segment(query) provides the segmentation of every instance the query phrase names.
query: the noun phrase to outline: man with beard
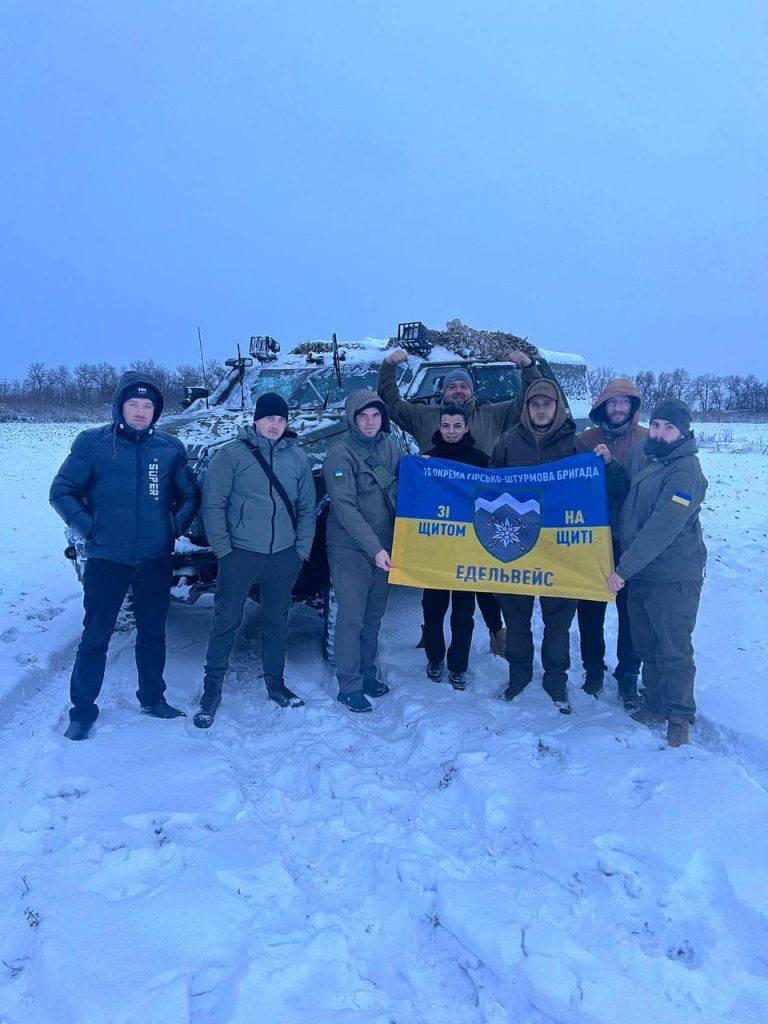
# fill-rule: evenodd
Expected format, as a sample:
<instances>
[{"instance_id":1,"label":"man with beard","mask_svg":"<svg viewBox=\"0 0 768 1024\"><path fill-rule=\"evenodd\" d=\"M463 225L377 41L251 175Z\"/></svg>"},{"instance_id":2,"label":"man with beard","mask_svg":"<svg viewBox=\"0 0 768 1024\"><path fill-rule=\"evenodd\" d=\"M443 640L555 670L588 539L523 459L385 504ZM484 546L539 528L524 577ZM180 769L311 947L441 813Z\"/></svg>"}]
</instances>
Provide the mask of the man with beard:
<instances>
[{"instance_id":1,"label":"man with beard","mask_svg":"<svg viewBox=\"0 0 768 1024\"><path fill-rule=\"evenodd\" d=\"M675 748L689 741L689 727L695 716L694 686L695 666L691 640L697 615L707 555L698 515L708 486L696 454L698 449L691 427L691 411L680 399L668 398L657 404L652 413L648 438L632 450L627 469L631 485L622 509L620 531L621 559L608 581L612 591L618 594L630 580L628 605L633 638L642 666L644 705L631 717L647 725L667 721L667 743Z\"/></svg>"},{"instance_id":2,"label":"man with beard","mask_svg":"<svg viewBox=\"0 0 768 1024\"><path fill-rule=\"evenodd\" d=\"M450 624L451 640L447 653L448 680L455 690L466 689L466 674L474 625L475 598L484 614L498 618L498 630L503 632L506 642L506 633L501 625L498 601L494 594L432 589L426 588L423 593L422 604L424 616L424 643L427 660L427 676L438 683L444 677L446 650L444 632L444 618L449 606L451 610ZM464 406L444 404L441 409L438 429L433 436L433 447L424 454L429 457L455 461L480 468L488 467L490 457L478 448L469 430L467 413Z\"/></svg>"},{"instance_id":3,"label":"man with beard","mask_svg":"<svg viewBox=\"0 0 768 1024\"><path fill-rule=\"evenodd\" d=\"M458 405L466 410L469 428L479 448L489 453L501 434L513 427L520 419L522 404L520 396L501 402L478 402L475 396L475 384L467 368L457 367L448 370L443 381L443 391L438 404L430 405L402 399L396 381L397 366L407 361L408 353L402 349L395 349L387 355L380 367L377 390L387 407L391 420L413 437L422 453L431 447L434 434L438 428L441 409L445 404ZM534 381L542 377L534 361L524 352L515 350L508 353L507 360L522 369L522 392Z\"/></svg>"},{"instance_id":4,"label":"man with beard","mask_svg":"<svg viewBox=\"0 0 768 1024\"><path fill-rule=\"evenodd\" d=\"M540 380L531 384L525 393L521 423L501 437L491 455L491 465L497 467L523 467L552 462L580 453L576 438L576 427L570 416L559 388L551 380ZM576 600L568 598L541 596L539 600L544 627L541 655L544 672L543 687L563 715L572 713L567 693L567 676L570 665L569 631L576 609ZM532 679L534 650L531 623L535 598L531 596L516 594L499 594L499 600L507 627L506 655L509 665L509 683L501 698L510 702L521 693ZM613 462L606 444L598 444L593 451L609 463ZM616 473L609 473L609 480L621 473L619 466Z\"/></svg>"},{"instance_id":5,"label":"man with beard","mask_svg":"<svg viewBox=\"0 0 768 1024\"><path fill-rule=\"evenodd\" d=\"M522 408L522 395L530 384L542 377L536 363L527 353L512 349L507 355L508 362L520 367L522 376L522 394L506 401L479 403L475 396L475 385L468 368L456 367L448 370L443 380L443 391L438 404L430 405L403 399L396 382L397 367L407 361L408 353L402 349L395 349L387 355L380 366L377 389L379 395L386 404L390 418L407 433L412 435L422 453L429 449L438 430L441 414L446 405L458 406L465 411L468 427L479 450L489 454L501 435L519 422ZM492 595L478 596L478 604L489 634L491 652L499 656L504 655L505 633L498 606Z\"/></svg>"},{"instance_id":6,"label":"man with beard","mask_svg":"<svg viewBox=\"0 0 768 1024\"><path fill-rule=\"evenodd\" d=\"M648 429L639 425L641 395L633 383L625 379L615 379L608 384L595 401L589 415L596 426L583 431L576 440L581 451L593 451L598 444L604 444L614 458L624 463L635 445L647 437ZM579 600L577 606L581 656L586 678L582 689L595 696L602 690L605 668L604 622L608 603L589 600ZM616 595L618 621L617 664L614 672L619 694L628 712L638 708L637 680L640 666L639 659L633 645L627 605L628 590L624 589ZM618 525L621 508L621 495L615 493L610 507L615 564L619 558Z\"/></svg>"}]
</instances>

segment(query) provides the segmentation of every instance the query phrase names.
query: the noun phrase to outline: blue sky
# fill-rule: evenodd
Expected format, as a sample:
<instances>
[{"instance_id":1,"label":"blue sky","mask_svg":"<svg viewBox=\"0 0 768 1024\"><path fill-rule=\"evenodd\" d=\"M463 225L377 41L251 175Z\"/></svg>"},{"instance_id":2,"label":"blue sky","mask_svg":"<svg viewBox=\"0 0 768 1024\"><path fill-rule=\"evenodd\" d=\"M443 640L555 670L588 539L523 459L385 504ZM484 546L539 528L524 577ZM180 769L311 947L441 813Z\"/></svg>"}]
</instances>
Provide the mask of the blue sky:
<instances>
[{"instance_id":1,"label":"blue sky","mask_svg":"<svg viewBox=\"0 0 768 1024\"><path fill-rule=\"evenodd\" d=\"M648 365L768 375L766 270L768 140L767 12L760 2L572 0L230 2L5 0L0 9L0 122L5 154L0 164L1 337L6 375L20 375L34 357L51 363L152 358L169 365L196 359L196 324L201 323L209 356L225 357L252 333L269 333L285 344L337 332L341 338L391 334L399 320L419 319L436 328L455 315L477 327L499 328L630 371Z\"/></svg>"}]
</instances>

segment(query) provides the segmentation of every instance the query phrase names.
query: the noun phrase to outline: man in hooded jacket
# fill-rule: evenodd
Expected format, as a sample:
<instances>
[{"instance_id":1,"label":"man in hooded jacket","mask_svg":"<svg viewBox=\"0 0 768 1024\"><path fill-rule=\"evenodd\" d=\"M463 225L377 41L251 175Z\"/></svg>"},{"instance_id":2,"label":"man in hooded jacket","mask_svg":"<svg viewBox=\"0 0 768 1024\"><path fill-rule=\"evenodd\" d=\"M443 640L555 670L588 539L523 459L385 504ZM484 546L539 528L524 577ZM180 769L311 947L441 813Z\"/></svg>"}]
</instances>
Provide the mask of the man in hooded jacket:
<instances>
[{"instance_id":1,"label":"man in hooded jacket","mask_svg":"<svg viewBox=\"0 0 768 1024\"><path fill-rule=\"evenodd\" d=\"M608 383L593 404L589 417L597 425L578 434L577 442L581 451L594 451L598 444L605 444L614 459L625 464L634 446L648 437L648 429L639 425L641 396L635 385L627 379L614 379ZM607 602L578 600L577 607L581 655L586 677L583 690L595 696L602 690L605 668L604 624ZM613 674L617 681L619 695L628 711L635 710L639 704L637 685L640 662L633 644L627 602L628 590L622 589L616 596L618 623L617 664ZM614 489L610 509L615 565L620 557L618 533L622 496Z\"/></svg>"},{"instance_id":2,"label":"man in hooded jacket","mask_svg":"<svg viewBox=\"0 0 768 1024\"><path fill-rule=\"evenodd\" d=\"M175 539L187 529L198 509L198 493L182 442L154 427L163 410L163 397L156 383L136 370L122 375L113 398L111 424L80 432L52 483L49 501L71 530L85 539L86 562L83 577L85 615L82 634L70 680L71 709L67 738L85 740L100 711L96 703L103 681L108 646L127 590L132 590L136 627L137 696L143 713L159 718L175 718L183 713L167 704L164 696L165 630L172 578L171 555Z\"/></svg>"},{"instance_id":3,"label":"man in hooded jacket","mask_svg":"<svg viewBox=\"0 0 768 1024\"><path fill-rule=\"evenodd\" d=\"M525 392L522 415L519 423L498 440L491 457L491 465L497 467L525 467L553 462L579 453L576 437L576 426L569 414L560 389L553 381L542 379L532 383ZM543 686L562 714L571 714L567 692L567 676L570 665L569 631L576 609L576 600L567 598L541 596L539 600L544 627L541 656L544 671ZM500 593L499 600L507 627L506 657L509 663L509 683L501 698L511 701L522 692L532 679L534 650L531 622L534 605L534 596ZM610 462L610 454L604 445L598 445L594 452Z\"/></svg>"},{"instance_id":4,"label":"man in hooded jacket","mask_svg":"<svg viewBox=\"0 0 768 1024\"><path fill-rule=\"evenodd\" d=\"M372 706L367 697L380 697L389 692L388 685L377 678L376 660L380 625L386 608L389 591L388 575L395 518L397 477L401 451L390 435L390 422L386 406L373 391L355 390L346 399L347 435L330 449L324 461L324 476L330 507L327 525L327 547L332 581L338 606L335 633L335 658L340 702L353 712L371 712Z\"/></svg>"},{"instance_id":5,"label":"man in hooded jacket","mask_svg":"<svg viewBox=\"0 0 768 1024\"><path fill-rule=\"evenodd\" d=\"M634 640L642 665L644 704L631 717L644 724L667 721L667 741L673 748L689 742L689 727L695 716L694 684L695 670L692 642L707 556L698 515L708 486L697 457L697 444L691 428L691 411L684 402L669 397L656 405L651 414L648 438L632 450L626 470L631 484L622 508L620 531L621 558L608 582L614 594L629 586L628 606Z\"/></svg>"},{"instance_id":6,"label":"man in hooded jacket","mask_svg":"<svg viewBox=\"0 0 768 1024\"><path fill-rule=\"evenodd\" d=\"M193 723L199 728L210 728L218 708L229 659L248 595L256 584L259 588L262 616L262 658L267 696L281 707L302 707L303 701L285 685L284 676L288 616L294 583L311 552L316 524L316 492L309 459L301 450L296 432L288 428L288 405L280 395L270 392L257 397L252 425L239 430L236 438L223 446L213 458L203 483L202 515L208 541L219 561L213 622L206 657L203 696Z\"/></svg>"}]
</instances>

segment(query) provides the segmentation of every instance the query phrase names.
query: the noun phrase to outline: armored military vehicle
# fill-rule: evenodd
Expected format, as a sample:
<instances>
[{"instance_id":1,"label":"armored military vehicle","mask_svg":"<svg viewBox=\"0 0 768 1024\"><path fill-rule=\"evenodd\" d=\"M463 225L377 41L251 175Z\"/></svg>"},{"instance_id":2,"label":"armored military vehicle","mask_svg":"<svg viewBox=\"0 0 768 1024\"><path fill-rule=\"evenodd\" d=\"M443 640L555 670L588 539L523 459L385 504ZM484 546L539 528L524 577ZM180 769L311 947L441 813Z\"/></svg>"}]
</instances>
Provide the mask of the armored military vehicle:
<instances>
[{"instance_id":1,"label":"armored military vehicle","mask_svg":"<svg viewBox=\"0 0 768 1024\"><path fill-rule=\"evenodd\" d=\"M335 609L325 548L327 505L321 466L328 447L346 431L344 404L349 392L363 387L376 391L378 369L389 348L401 347L409 351L409 361L400 367L398 381L403 397L427 404L438 402L446 372L458 365L468 370L474 379L479 402L508 400L521 390L521 371L502 358L511 348L526 348L537 355L542 374L559 382L577 425L586 426L589 405L585 363L579 356L533 348L525 339L499 332L478 331L452 320L443 331L432 331L420 322L400 323L396 337L339 343L335 339L302 343L284 356L273 337L251 336L247 357L239 354L227 361L228 374L212 392L201 386L189 389L183 413L162 418L161 429L175 434L185 443L195 475L202 482L210 460L220 446L234 438L239 427L251 421L255 396L273 390L282 395L290 409L290 423L312 463L317 492L318 527L312 552L294 588L294 600L309 603L322 612L324 621L323 654L331 660ZM215 587L217 560L207 544L201 515L197 517L184 538L178 540L174 554L174 598L192 604ZM412 440L393 425L393 434L405 452L417 452Z\"/></svg>"}]
</instances>

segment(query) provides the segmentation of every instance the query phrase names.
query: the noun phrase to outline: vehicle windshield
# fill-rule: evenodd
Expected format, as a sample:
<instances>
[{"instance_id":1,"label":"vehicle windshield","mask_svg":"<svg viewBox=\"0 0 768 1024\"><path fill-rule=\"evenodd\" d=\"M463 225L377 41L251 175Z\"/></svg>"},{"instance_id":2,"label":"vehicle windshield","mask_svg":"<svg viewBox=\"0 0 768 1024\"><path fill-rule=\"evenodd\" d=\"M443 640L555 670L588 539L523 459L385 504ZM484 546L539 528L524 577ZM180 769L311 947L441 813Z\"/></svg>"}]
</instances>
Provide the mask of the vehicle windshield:
<instances>
[{"instance_id":1,"label":"vehicle windshield","mask_svg":"<svg viewBox=\"0 0 768 1024\"><path fill-rule=\"evenodd\" d=\"M292 408L316 408L325 404L327 408L341 407L350 393L355 390L364 389L376 391L379 362L342 364L341 370L342 382L339 388L333 366L302 369L262 369L258 379L258 393L273 390L280 394Z\"/></svg>"},{"instance_id":2,"label":"vehicle windshield","mask_svg":"<svg viewBox=\"0 0 768 1024\"><path fill-rule=\"evenodd\" d=\"M522 380L520 368L513 364L496 364L490 365L476 364L473 368L476 385L477 400L484 402L499 402L508 401L516 397L522 389Z\"/></svg>"}]
</instances>

